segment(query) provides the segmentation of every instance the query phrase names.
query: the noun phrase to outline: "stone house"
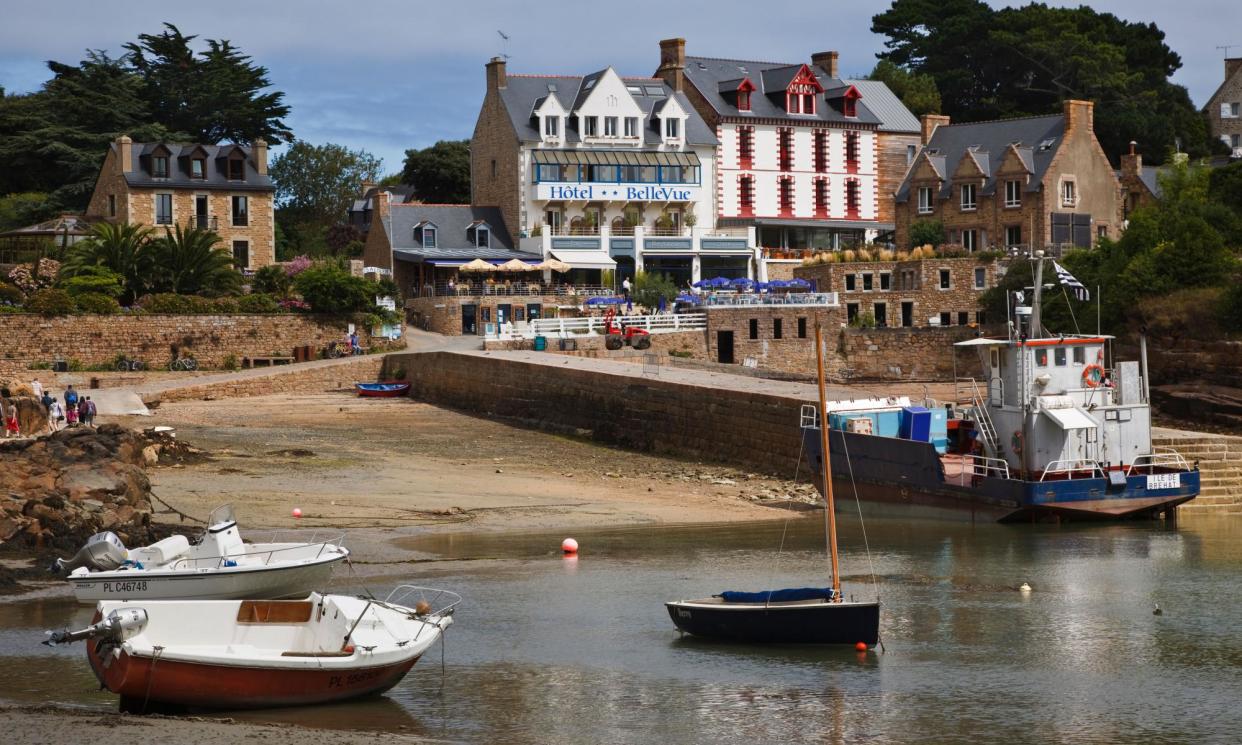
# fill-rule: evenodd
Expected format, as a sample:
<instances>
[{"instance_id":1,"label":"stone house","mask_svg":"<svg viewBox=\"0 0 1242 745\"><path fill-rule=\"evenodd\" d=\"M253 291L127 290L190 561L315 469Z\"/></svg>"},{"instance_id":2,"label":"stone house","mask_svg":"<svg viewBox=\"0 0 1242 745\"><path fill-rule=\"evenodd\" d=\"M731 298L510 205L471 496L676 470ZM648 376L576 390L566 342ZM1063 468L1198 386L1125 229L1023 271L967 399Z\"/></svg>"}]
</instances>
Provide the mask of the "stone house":
<instances>
[{"instance_id":1,"label":"stone house","mask_svg":"<svg viewBox=\"0 0 1242 745\"><path fill-rule=\"evenodd\" d=\"M1117 175L1123 189L1123 216L1127 218L1135 209L1152 204L1161 197L1161 187L1159 181L1159 176L1163 168L1143 165L1141 154L1137 152L1137 143L1131 141L1128 153L1122 155Z\"/></svg>"},{"instance_id":2,"label":"stone house","mask_svg":"<svg viewBox=\"0 0 1242 745\"><path fill-rule=\"evenodd\" d=\"M1002 264L991 260L982 262L974 258L936 258L901 261L843 262L808 265L795 269L795 276L813 282L817 292L837 292L839 305L844 309L843 322L847 324L868 313L878 327L922 327L977 326L988 322L979 306L981 295L995 285L1003 274Z\"/></svg>"},{"instance_id":3,"label":"stone house","mask_svg":"<svg viewBox=\"0 0 1242 745\"><path fill-rule=\"evenodd\" d=\"M910 248L912 225L920 221L940 221L946 230L948 243L968 250L1090 247L1098 237L1118 237L1122 229L1123 205L1120 182L1095 136L1092 101L1065 101L1063 114L953 125L945 116L924 115L921 150L895 196L896 240L898 248Z\"/></svg>"},{"instance_id":4,"label":"stone house","mask_svg":"<svg viewBox=\"0 0 1242 745\"><path fill-rule=\"evenodd\" d=\"M1206 108L1211 135L1220 139L1230 148L1232 158L1242 158L1242 58L1227 58L1224 62L1224 79L1221 85L1209 100Z\"/></svg>"},{"instance_id":5,"label":"stone house","mask_svg":"<svg viewBox=\"0 0 1242 745\"><path fill-rule=\"evenodd\" d=\"M203 227L220 235L222 248L231 251L236 266L243 270L253 270L275 262L274 185L268 173L267 144L259 139L249 146L234 144L212 145L157 142L137 143L122 134L109 147L86 212L86 218L151 226L160 229Z\"/></svg>"}]
</instances>

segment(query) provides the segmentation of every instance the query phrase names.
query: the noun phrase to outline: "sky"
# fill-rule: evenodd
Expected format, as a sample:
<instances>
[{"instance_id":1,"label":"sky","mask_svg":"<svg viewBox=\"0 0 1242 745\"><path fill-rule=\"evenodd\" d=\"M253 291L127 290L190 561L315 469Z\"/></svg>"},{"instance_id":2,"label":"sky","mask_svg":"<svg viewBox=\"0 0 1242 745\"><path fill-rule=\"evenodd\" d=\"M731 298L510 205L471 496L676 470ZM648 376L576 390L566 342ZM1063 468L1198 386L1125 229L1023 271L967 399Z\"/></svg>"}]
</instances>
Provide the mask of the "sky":
<instances>
[{"instance_id":1,"label":"sky","mask_svg":"<svg viewBox=\"0 0 1242 745\"><path fill-rule=\"evenodd\" d=\"M293 110L287 122L299 138L313 143L334 142L382 156L386 173L400 170L405 149L425 147L441 139L469 139L484 93L484 65L491 56L508 53L510 73L581 75L610 65L623 75L651 75L658 65L660 38L685 37L689 55L808 63L812 52L838 50L842 74L853 76L869 72L885 39L870 32L870 17L890 6L888 0L787 0L691 2L637 0L621 3L490 0L426 1L269 0L265 3L126 0L121 4L79 0L0 0L0 85L11 93L35 90L49 77L45 61L77 62L87 47L117 53L140 33L158 33L164 21L175 23L184 33L229 40L269 70L269 78ZM1195 103L1202 107L1222 80L1224 51L1215 47L1232 43L1231 56L1242 56L1242 0L1095 0L1091 6L1132 21L1155 22L1184 63L1173 80L1188 87ZM1051 6L1081 4L1049 0Z\"/></svg>"}]
</instances>

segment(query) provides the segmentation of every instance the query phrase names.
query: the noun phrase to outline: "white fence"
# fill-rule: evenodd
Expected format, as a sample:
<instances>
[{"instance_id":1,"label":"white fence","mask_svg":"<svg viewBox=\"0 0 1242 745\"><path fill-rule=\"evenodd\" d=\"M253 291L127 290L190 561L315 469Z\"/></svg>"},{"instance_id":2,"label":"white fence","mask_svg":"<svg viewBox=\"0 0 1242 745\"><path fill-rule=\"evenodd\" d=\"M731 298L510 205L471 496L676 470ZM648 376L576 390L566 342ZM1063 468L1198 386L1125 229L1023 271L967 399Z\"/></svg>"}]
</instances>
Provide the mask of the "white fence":
<instances>
[{"instance_id":1,"label":"white fence","mask_svg":"<svg viewBox=\"0 0 1242 745\"><path fill-rule=\"evenodd\" d=\"M816 293L778 293L766 294L717 292L706 297L704 304L709 307L732 306L804 305L834 307L838 305L838 296L836 292Z\"/></svg>"},{"instance_id":2,"label":"white fence","mask_svg":"<svg viewBox=\"0 0 1242 745\"><path fill-rule=\"evenodd\" d=\"M500 338L531 338L539 336L566 338L578 335L603 334L606 326L604 317L600 316L577 318L540 319L528 322L513 324L511 329L501 329ZM615 320L619 325L643 329L651 333L667 333L692 330L702 330L706 328L706 316L702 313L665 314L632 316L618 316Z\"/></svg>"}]
</instances>

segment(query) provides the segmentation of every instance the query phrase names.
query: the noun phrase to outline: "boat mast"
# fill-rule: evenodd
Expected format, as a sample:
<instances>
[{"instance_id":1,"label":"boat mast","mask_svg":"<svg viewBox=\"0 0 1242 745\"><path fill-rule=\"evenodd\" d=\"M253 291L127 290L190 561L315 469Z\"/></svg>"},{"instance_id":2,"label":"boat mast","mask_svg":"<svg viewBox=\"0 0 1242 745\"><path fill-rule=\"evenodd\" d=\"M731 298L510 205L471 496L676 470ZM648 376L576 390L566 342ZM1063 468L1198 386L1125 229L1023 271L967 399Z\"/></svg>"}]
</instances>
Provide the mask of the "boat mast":
<instances>
[{"instance_id":1,"label":"boat mast","mask_svg":"<svg viewBox=\"0 0 1242 745\"><path fill-rule=\"evenodd\" d=\"M1029 339L1043 338L1041 313L1042 279L1044 259L1042 250L1034 253L1035 263L1032 309L1029 333Z\"/></svg>"},{"instance_id":2,"label":"boat mast","mask_svg":"<svg viewBox=\"0 0 1242 745\"><path fill-rule=\"evenodd\" d=\"M833 602L841 602L841 598L834 499L830 465L829 442L829 422L826 407L827 403L821 332L821 326L818 320L815 326L815 337L820 419L820 431L822 458L822 475L826 505L826 529L831 566Z\"/></svg>"}]
</instances>

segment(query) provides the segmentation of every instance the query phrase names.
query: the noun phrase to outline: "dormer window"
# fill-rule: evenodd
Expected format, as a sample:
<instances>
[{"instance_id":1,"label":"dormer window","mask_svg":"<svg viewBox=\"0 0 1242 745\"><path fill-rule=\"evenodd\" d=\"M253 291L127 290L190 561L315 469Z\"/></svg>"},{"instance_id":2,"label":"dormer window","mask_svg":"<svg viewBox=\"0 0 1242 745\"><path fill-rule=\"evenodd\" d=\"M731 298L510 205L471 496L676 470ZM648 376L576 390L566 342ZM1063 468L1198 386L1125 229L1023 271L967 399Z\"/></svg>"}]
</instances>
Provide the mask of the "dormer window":
<instances>
[{"instance_id":1,"label":"dormer window","mask_svg":"<svg viewBox=\"0 0 1242 745\"><path fill-rule=\"evenodd\" d=\"M560 134L560 116L546 116L544 119L544 136L548 138L559 138Z\"/></svg>"},{"instance_id":2,"label":"dormer window","mask_svg":"<svg viewBox=\"0 0 1242 745\"><path fill-rule=\"evenodd\" d=\"M201 158L193 158L190 162L190 176L192 179L201 180L205 179L205 159Z\"/></svg>"},{"instance_id":3,"label":"dormer window","mask_svg":"<svg viewBox=\"0 0 1242 745\"><path fill-rule=\"evenodd\" d=\"M680 139L680 119L673 117L669 117L664 120L665 139Z\"/></svg>"},{"instance_id":4,"label":"dormer window","mask_svg":"<svg viewBox=\"0 0 1242 745\"><path fill-rule=\"evenodd\" d=\"M475 228L475 243L477 248L490 248L490 232L489 228L483 225L480 225Z\"/></svg>"},{"instance_id":5,"label":"dormer window","mask_svg":"<svg viewBox=\"0 0 1242 745\"><path fill-rule=\"evenodd\" d=\"M738 95L738 102L737 107L739 111L751 111L751 92L747 90L739 90Z\"/></svg>"},{"instance_id":6,"label":"dormer window","mask_svg":"<svg viewBox=\"0 0 1242 745\"><path fill-rule=\"evenodd\" d=\"M239 181L244 180L244 156L236 152L228 158L227 169L228 179L232 181Z\"/></svg>"},{"instance_id":7,"label":"dormer window","mask_svg":"<svg viewBox=\"0 0 1242 745\"><path fill-rule=\"evenodd\" d=\"M857 108L856 104L857 102L855 98L848 97L844 99L843 110L844 117L852 118L857 117Z\"/></svg>"},{"instance_id":8,"label":"dormer window","mask_svg":"<svg viewBox=\"0 0 1242 745\"><path fill-rule=\"evenodd\" d=\"M156 155L152 157L152 176L156 178L167 178L169 174L169 157L162 155Z\"/></svg>"},{"instance_id":9,"label":"dormer window","mask_svg":"<svg viewBox=\"0 0 1242 745\"><path fill-rule=\"evenodd\" d=\"M422 229L422 244L424 248L433 248L437 247L437 228L430 226L424 226Z\"/></svg>"}]
</instances>

